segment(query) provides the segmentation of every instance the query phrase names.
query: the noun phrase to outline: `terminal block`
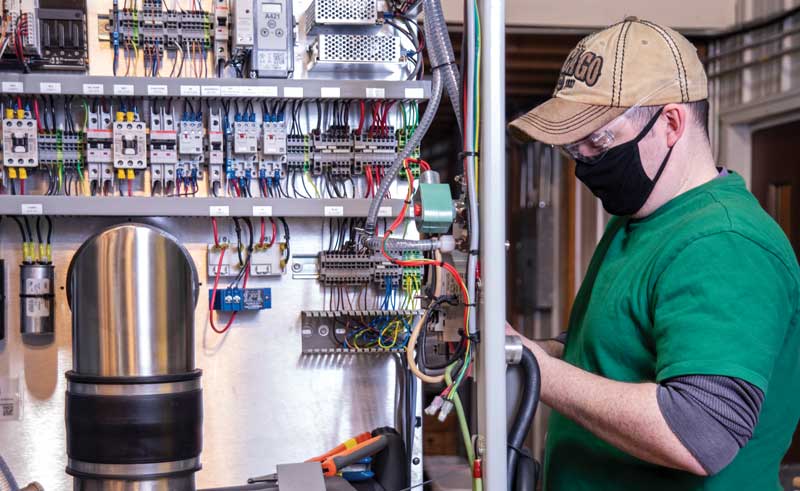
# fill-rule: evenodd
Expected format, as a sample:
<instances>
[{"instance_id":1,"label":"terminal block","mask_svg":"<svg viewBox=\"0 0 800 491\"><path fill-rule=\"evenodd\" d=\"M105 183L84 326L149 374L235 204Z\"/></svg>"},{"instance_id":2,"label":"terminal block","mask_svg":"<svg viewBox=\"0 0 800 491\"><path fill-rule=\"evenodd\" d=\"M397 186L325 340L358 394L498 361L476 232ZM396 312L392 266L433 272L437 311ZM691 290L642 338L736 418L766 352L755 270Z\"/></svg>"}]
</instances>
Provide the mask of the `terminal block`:
<instances>
[{"instance_id":1,"label":"terminal block","mask_svg":"<svg viewBox=\"0 0 800 491\"><path fill-rule=\"evenodd\" d=\"M113 157L112 153L113 141L111 125L111 114L100 106L94 109L90 109L86 132L86 160L90 183L93 189L104 189L109 185L113 188L115 178L113 170Z\"/></svg>"},{"instance_id":2,"label":"terminal block","mask_svg":"<svg viewBox=\"0 0 800 491\"><path fill-rule=\"evenodd\" d=\"M57 130L56 132L48 133L42 133L38 135L39 157L40 164L45 165L55 165L62 164L68 168L75 168L81 161L83 142L82 134Z\"/></svg>"},{"instance_id":3,"label":"terminal block","mask_svg":"<svg viewBox=\"0 0 800 491\"><path fill-rule=\"evenodd\" d=\"M406 126L408 127L401 128L397 130L396 135L398 148L397 152L403 152L407 142L415 130L416 128L412 126ZM409 163L409 169L412 175L416 179L418 179L420 175L420 166L418 162L413 161ZM416 159L420 158L420 149L417 145L409 156ZM406 180L408 179L405 167L404 167L399 170L398 177Z\"/></svg>"},{"instance_id":4,"label":"terminal block","mask_svg":"<svg viewBox=\"0 0 800 491\"><path fill-rule=\"evenodd\" d=\"M178 160L177 149L177 132L175 128L175 120L174 113L163 108L157 111L151 108L150 125L150 146L151 185L154 190L157 185L161 187L162 194L166 194L166 190L175 184L176 165Z\"/></svg>"},{"instance_id":5,"label":"terminal block","mask_svg":"<svg viewBox=\"0 0 800 491\"><path fill-rule=\"evenodd\" d=\"M398 285L402 276L402 268L388 261L379 253L368 255L354 253L334 252L323 251L319 253L318 259L319 279L322 284L328 286L357 286L373 283L378 284L381 288L385 288L386 284Z\"/></svg>"},{"instance_id":6,"label":"terminal block","mask_svg":"<svg viewBox=\"0 0 800 491\"><path fill-rule=\"evenodd\" d=\"M307 135L287 135L287 170L294 171L307 171L311 163L312 149L310 140Z\"/></svg>"},{"instance_id":7,"label":"terminal block","mask_svg":"<svg viewBox=\"0 0 800 491\"><path fill-rule=\"evenodd\" d=\"M272 246L265 245L261 246L255 245L250 257L250 277L256 277L282 276L285 265L283 261L283 252L286 247L285 243L276 241ZM242 269L237 252L238 243L229 243L221 266L219 262L221 249L213 244L209 244L207 251L208 276L214 278L217 274L217 269L219 265L219 277L235 277L240 275ZM244 245L241 253L245 257Z\"/></svg>"},{"instance_id":8,"label":"terminal block","mask_svg":"<svg viewBox=\"0 0 800 491\"><path fill-rule=\"evenodd\" d=\"M3 120L2 131L3 153L3 162L6 167L37 167L39 163L37 132L37 123L28 111L7 109Z\"/></svg>"},{"instance_id":9,"label":"terminal block","mask_svg":"<svg viewBox=\"0 0 800 491\"><path fill-rule=\"evenodd\" d=\"M146 127L144 123L140 121L115 121L112 126L113 142L113 162L114 168L142 170L147 167Z\"/></svg>"},{"instance_id":10,"label":"terminal block","mask_svg":"<svg viewBox=\"0 0 800 491\"><path fill-rule=\"evenodd\" d=\"M397 138L392 127L389 131L380 136L364 134L362 135L354 134L354 158L353 173L357 175L363 174L364 166L369 166L381 168L389 167L397 159Z\"/></svg>"},{"instance_id":11,"label":"terminal block","mask_svg":"<svg viewBox=\"0 0 800 491\"><path fill-rule=\"evenodd\" d=\"M257 311L271 308L271 288L223 288L216 291L209 289L209 309L212 310L226 312Z\"/></svg>"},{"instance_id":12,"label":"terminal block","mask_svg":"<svg viewBox=\"0 0 800 491\"><path fill-rule=\"evenodd\" d=\"M302 352L306 354L339 353L380 353L404 351L413 323L425 312L418 310L333 310L329 311L301 311L301 332Z\"/></svg>"},{"instance_id":13,"label":"terminal block","mask_svg":"<svg viewBox=\"0 0 800 491\"><path fill-rule=\"evenodd\" d=\"M349 176L351 172L353 157L353 141L348 128L341 126L332 126L326 132L319 134L313 134L313 146L314 152L313 156L312 171L313 175L321 175L329 172L334 175L339 176Z\"/></svg>"}]
</instances>

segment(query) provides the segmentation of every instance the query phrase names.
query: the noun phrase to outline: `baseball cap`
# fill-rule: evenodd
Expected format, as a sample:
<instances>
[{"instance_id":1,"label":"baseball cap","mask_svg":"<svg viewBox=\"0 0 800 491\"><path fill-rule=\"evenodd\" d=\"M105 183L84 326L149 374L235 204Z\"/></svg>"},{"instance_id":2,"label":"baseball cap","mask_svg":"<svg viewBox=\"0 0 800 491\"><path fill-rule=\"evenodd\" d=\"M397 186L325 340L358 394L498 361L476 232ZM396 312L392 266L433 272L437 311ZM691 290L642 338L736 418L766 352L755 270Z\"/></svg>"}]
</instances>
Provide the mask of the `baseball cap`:
<instances>
[{"instance_id":1,"label":"baseball cap","mask_svg":"<svg viewBox=\"0 0 800 491\"><path fill-rule=\"evenodd\" d=\"M708 98L707 75L694 46L684 37L672 29L635 17L627 17L623 21L582 39L567 58L562 68L552 98L510 123L509 128L513 135L522 140L537 140L547 144L561 145L581 140L623 114L631 107L693 102Z\"/></svg>"}]
</instances>

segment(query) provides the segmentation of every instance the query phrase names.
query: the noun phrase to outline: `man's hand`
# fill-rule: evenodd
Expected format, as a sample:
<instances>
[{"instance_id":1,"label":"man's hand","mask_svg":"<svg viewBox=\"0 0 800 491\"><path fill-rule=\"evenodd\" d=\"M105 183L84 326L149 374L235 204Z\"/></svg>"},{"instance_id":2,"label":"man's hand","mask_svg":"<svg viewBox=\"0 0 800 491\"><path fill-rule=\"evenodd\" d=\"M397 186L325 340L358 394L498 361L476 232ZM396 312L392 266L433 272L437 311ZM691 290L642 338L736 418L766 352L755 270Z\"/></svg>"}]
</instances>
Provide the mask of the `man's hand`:
<instances>
[{"instance_id":1,"label":"man's hand","mask_svg":"<svg viewBox=\"0 0 800 491\"><path fill-rule=\"evenodd\" d=\"M657 403L655 383L628 383L611 380L582 370L559 359L563 349L555 357L536 341L529 340L507 325L505 334L519 336L524 344L536 357L541 373L541 400L553 409L582 426L599 438L635 457L654 464L686 471L699 476L709 475L706 471L671 430L664 418Z\"/></svg>"},{"instance_id":2,"label":"man's hand","mask_svg":"<svg viewBox=\"0 0 800 491\"><path fill-rule=\"evenodd\" d=\"M522 341L524 345L536 355L537 354L533 347L533 346L544 351L548 355L559 359L563 358L564 344L554 339L540 340L532 340L527 338L514 329L508 322L506 325L506 335L513 336L518 336Z\"/></svg>"}]
</instances>

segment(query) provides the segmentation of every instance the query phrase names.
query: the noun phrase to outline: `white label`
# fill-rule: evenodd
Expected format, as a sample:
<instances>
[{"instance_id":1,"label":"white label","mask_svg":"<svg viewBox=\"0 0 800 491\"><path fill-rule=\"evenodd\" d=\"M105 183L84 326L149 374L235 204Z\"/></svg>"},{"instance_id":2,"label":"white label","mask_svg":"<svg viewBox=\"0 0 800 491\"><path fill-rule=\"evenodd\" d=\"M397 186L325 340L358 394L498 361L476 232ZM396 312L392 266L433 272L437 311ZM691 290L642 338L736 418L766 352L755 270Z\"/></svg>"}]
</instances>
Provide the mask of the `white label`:
<instances>
[{"instance_id":1,"label":"white label","mask_svg":"<svg viewBox=\"0 0 800 491\"><path fill-rule=\"evenodd\" d=\"M338 335L342 335L346 334L346 329L342 328L337 328L336 327L335 332Z\"/></svg>"},{"instance_id":2,"label":"white label","mask_svg":"<svg viewBox=\"0 0 800 491\"><path fill-rule=\"evenodd\" d=\"M304 94L302 87L284 87L284 97L291 98L303 98Z\"/></svg>"},{"instance_id":3,"label":"white label","mask_svg":"<svg viewBox=\"0 0 800 491\"><path fill-rule=\"evenodd\" d=\"M343 206L324 206L324 217L340 217L344 216L344 210Z\"/></svg>"},{"instance_id":4,"label":"white label","mask_svg":"<svg viewBox=\"0 0 800 491\"><path fill-rule=\"evenodd\" d=\"M82 90L84 95L104 95L104 84L89 84L87 83L82 85Z\"/></svg>"},{"instance_id":5,"label":"white label","mask_svg":"<svg viewBox=\"0 0 800 491\"><path fill-rule=\"evenodd\" d=\"M7 93L23 93L23 82L13 82L3 81L2 84L2 92Z\"/></svg>"},{"instance_id":6,"label":"white label","mask_svg":"<svg viewBox=\"0 0 800 491\"><path fill-rule=\"evenodd\" d=\"M340 98L340 87L321 87L321 98Z\"/></svg>"},{"instance_id":7,"label":"white label","mask_svg":"<svg viewBox=\"0 0 800 491\"><path fill-rule=\"evenodd\" d=\"M254 95L260 97L278 97L278 90L277 86L256 86L254 91Z\"/></svg>"},{"instance_id":8,"label":"white label","mask_svg":"<svg viewBox=\"0 0 800 491\"><path fill-rule=\"evenodd\" d=\"M373 88L367 87L366 90L366 97L369 98L373 98L384 99L385 97L385 89L383 88Z\"/></svg>"},{"instance_id":9,"label":"white label","mask_svg":"<svg viewBox=\"0 0 800 491\"><path fill-rule=\"evenodd\" d=\"M229 97L234 96L238 96L242 95L242 92L240 91L241 87L235 86L222 86L221 89L221 95Z\"/></svg>"},{"instance_id":10,"label":"white label","mask_svg":"<svg viewBox=\"0 0 800 491\"><path fill-rule=\"evenodd\" d=\"M199 96L201 92L199 85L180 85L180 96Z\"/></svg>"},{"instance_id":11,"label":"white label","mask_svg":"<svg viewBox=\"0 0 800 491\"><path fill-rule=\"evenodd\" d=\"M134 86L131 84L114 84L113 89L113 95L134 95Z\"/></svg>"},{"instance_id":12,"label":"white label","mask_svg":"<svg viewBox=\"0 0 800 491\"><path fill-rule=\"evenodd\" d=\"M405 88L405 99L424 99L424 88Z\"/></svg>"},{"instance_id":13,"label":"white label","mask_svg":"<svg viewBox=\"0 0 800 491\"><path fill-rule=\"evenodd\" d=\"M312 335L313 335L313 333L312 329L308 328L303 328L302 327L301 332L304 337L308 337Z\"/></svg>"},{"instance_id":14,"label":"white label","mask_svg":"<svg viewBox=\"0 0 800 491\"><path fill-rule=\"evenodd\" d=\"M381 206L379 209L378 216L381 217L391 217L392 215L392 210L391 206Z\"/></svg>"},{"instance_id":15,"label":"white label","mask_svg":"<svg viewBox=\"0 0 800 491\"><path fill-rule=\"evenodd\" d=\"M39 204L21 204L21 215L43 215L43 206L40 202Z\"/></svg>"},{"instance_id":16,"label":"white label","mask_svg":"<svg viewBox=\"0 0 800 491\"><path fill-rule=\"evenodd\" d=\"M252 215L259 217L269 217L273 216L272 206L252 206Z\"/></svg>"},{"instance_id":17,"label":"white label","mask_svg":"<svg viewBox=\"0 0 800 491\"><path fill-rule=\"evenodd\" d=\"M218 96L221 94L221 90L220 86L202 86L201 90L201 94L204 96Z\"/></svg>"},{"instance_id":18,"label":"white label","mask_svg":"<svg viewBox=\"0 0 800 491\"><path fill-rule=\"evenodd\" d=\"M257 91L256 87L248 86L244 86L240 88L243 95L247 97L253 97L255 96Z\"/></svg>"},{"instance_id":19,"label":"white label","mask_svg":"<svg viewBox=\"0 0 800 491\"><path fill-rule=\"evenodd\" d=\"M0 421L9 420L17 420L21 419L21 407L22 393L20 387L19 378L0 377Z\"/></svg>"},{"instance_id":20,"label":"white label","mask_svg":"<svg viewBox=\"0 0 800 491\"><path fill-rule=\"evenodd\" d=\"M50 284L49 278L27 278L25 282L24 293L28 295L43 295L51 293Z\"/></svg>"},{"instance_id":21,"label":"white label","mask_svg":"<svg viewBox=\"0 0 800 491\"><path fill-rule=\"evenodd\" d=\"M50 305L50 300L42 298L26 298L25 312L27 317L39 317L37 318L49 317Z\"/></svg>"},{"instance_id":22,"label":"white label","mask_svg":"<svg viewBox=\"0 0 800 491\"><path fill-rule=\"evenodd\" d=\"M216 217L225 216L229 216L230 212L229 210L229 206L209 206L209 216Z\"/></svg>"},{"instance_id":23,"label":"white label","mask_svg":"<svg viewBox=\"0 0 800 491\"><path fill-rule=\"evenodd\" d=\"M168 85L147 85L147 94L151 96L168 96Z\"/></svg>"},{"instance_id":24,"label":"white label","mask_svg":"<svg viewBox=\"0 0 800 491\"><path fill-rule=\"evenodd\" d=\"M40 82L40 93L58 94L62 93L61 92L61 83L57 82Z\"/></svg>"}]
</instances>

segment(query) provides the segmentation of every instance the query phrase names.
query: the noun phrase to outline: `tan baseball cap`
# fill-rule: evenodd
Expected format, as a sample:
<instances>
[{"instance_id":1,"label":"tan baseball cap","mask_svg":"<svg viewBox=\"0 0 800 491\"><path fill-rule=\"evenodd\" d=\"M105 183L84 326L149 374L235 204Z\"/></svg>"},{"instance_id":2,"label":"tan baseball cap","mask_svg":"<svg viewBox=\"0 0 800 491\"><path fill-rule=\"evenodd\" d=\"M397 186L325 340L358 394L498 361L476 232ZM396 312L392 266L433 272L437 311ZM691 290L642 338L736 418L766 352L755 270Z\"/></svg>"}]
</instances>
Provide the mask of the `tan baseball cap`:
<instances>
[{"instance_id":1,"label":"tan baseball cap","mask_svg":"<svg viewBox=\"0 0 800 491\"><path fill-rule=\"evenodd\" d=\"M660 105L698 101L708 98L707 76L694 46L684 37L672 29L634 17L628 17L623 21L582 39L567 58L563 66L552 98L510 123L509 127L513 135L522 140L534 139L549 144L560 145L579 141L623 114L629 107L645 105Z\"/></svg>"}]
</instances>

